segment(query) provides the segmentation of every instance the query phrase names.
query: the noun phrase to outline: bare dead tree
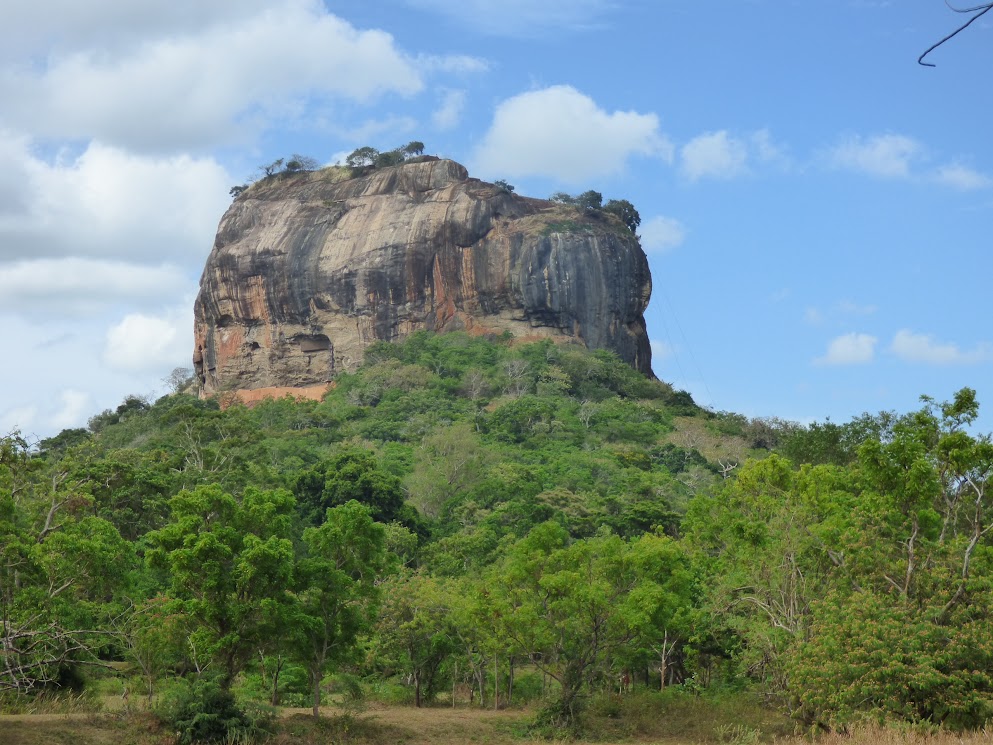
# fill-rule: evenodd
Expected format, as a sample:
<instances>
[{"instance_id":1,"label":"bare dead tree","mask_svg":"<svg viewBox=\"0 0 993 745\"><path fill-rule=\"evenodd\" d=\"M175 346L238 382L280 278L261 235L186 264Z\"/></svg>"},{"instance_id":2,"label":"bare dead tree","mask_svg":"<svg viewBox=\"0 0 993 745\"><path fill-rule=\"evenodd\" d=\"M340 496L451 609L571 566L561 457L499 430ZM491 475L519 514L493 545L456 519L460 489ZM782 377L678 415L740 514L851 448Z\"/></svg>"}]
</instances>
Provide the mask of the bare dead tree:
<instances>
[{"instance_id":1,"label":"bare dead tree","mask_svg":"<svg viewBox=\"0 0 993 745\"><path fill-rule=\"evenodd\" d=\"M719 458L718 463L720 466L720 471L723 479L726 480L730 478L730 473L739 466L738 462L728 459L726 463Z\"/></svg>"},{"instance_id":2,"label":"bare dead tree","mask_svg":"<svg viewBox=\"0 0 993 745\"><path fill-rule=\"evenodd\" d=\"M935 64L923 61L928 54L954 37L964 30L986 13L993 9L993 2L981 4L967 8L957 8L953 6L946 0L945 3L949 9L957 13L975 13L972 17L952 32L928 48L918 59L918 63L923 66L935 67Z\"/></svg>"}]
</instances>

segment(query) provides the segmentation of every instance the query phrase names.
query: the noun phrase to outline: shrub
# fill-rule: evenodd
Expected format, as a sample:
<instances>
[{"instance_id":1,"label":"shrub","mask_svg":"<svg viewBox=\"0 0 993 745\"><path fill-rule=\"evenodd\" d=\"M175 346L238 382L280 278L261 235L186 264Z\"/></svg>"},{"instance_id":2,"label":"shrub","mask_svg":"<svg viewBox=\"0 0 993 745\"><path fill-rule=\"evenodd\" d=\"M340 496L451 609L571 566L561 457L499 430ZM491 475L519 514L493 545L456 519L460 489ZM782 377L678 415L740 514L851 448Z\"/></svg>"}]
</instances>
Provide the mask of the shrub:
<instances>
[{"instance_id":1,"label":"shrub","mask_svg":"<svg viewBox=\"0 0 993 745\"><path fill-rule=\"evenodd\" d=\"M238 706L232 693L224 689L216 680L203 680L178 686L166 696L159 713L160 719L177 733L177 742L181 745L216 742L250 743L266 736L270 733L272 714L270 710L259 709L249 712Z\"/></svg>"}]
</instances>

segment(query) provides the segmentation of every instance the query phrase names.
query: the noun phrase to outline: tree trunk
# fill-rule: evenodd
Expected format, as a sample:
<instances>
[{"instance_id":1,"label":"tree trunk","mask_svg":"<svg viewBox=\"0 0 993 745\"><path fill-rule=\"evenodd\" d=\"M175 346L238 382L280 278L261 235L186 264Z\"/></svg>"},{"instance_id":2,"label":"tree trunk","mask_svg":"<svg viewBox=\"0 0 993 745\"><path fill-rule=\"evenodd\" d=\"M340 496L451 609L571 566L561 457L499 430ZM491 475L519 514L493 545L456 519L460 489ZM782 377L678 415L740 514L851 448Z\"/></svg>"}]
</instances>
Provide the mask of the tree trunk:
<instances>
[{"instance_id":1,"label":"tree trunk","mask_svg":"<svg viewBox=\"0 0 993 745\"><path fill-rule=\"evenodd\" d=\"M422 706L421 695L421 688L420 671L416 669L414 673L415 697L415 707L419 708Z\"/></svg>"},{"instance_id":2,"label":"tree trunk","mask_svg":"<svg viewBox=\"0 0 993 745\"><path fill-rule=\"evenodd\" d=\"M512 705L512 700L514 680L514 658L512 655L509 659L509 668L508 693L506 703L507 707Z\"/></svg>"},{"instance_id":3,"label":"tree trunk","mask_svg":"<svg viewBox=\"0 0 993 745\"><path fill-rule=\"evenodd\" d=\"M320 689L322 677L320 671L314 672L312 671L311 676L313 687L313 714L316 720L320 718L320 706L321 700Z\"/></svg>"},{"instance_id":4,"label":"tree trunk","mask_svg":"<svg viewBox=\"0 0 993 745\"><path fill-rule=\"evenodd\" d=\"M284 658L279 654L276 659L276 665L272 681L272 685L271 706L278 706L279 702L278 683L281 670L285 662Z\"/></svg>"}]
</instances>

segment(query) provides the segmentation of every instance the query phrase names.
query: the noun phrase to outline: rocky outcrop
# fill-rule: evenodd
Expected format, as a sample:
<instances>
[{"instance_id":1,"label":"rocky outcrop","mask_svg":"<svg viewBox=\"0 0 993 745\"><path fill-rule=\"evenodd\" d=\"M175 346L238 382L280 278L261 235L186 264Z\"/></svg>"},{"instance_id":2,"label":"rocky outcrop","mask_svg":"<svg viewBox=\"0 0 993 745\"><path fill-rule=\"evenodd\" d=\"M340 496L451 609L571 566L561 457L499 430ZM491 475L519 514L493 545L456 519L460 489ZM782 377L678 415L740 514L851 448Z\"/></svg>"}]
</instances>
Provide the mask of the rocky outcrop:
<instances>
[{"instance_id":1,"label":"rocky outcrop","mask_svg":"<svg viewBox=\"0 0 993 745\"><path fill-rule=\"evenodd\" d=\"M320 385L360 364L365 347L377 340L395 340L420 329L542 337L576 341L592 348L610 349L643 373L651 375L650 349L643 316L652 289L647 260L635 237L611 215L589 216L572 207L518 196L470 177L462 166L450 160L423 159L352 178L345 168L286 175L256 183L236 199L221 220L215 243L204 270L195 307L195 366L202 396L224 391Z\"/></svg>"}]
</instances>

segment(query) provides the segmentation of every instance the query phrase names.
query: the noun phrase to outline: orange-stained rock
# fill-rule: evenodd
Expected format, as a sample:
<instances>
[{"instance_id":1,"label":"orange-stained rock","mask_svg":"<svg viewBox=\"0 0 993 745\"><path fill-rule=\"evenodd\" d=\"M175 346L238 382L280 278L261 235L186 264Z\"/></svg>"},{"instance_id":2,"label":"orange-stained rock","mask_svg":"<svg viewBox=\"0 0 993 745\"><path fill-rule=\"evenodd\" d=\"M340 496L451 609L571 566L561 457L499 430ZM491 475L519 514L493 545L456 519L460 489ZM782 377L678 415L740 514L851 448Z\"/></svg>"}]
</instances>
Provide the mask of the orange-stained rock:
<instances>
[{"instance_id":1,"label":"orange-stained rock","mask_svg":"<svg viewBox=\"0 0 993 745\"><path fill-rule=\"evenodd\" d=\"M236 403L244 404L250 408L262 401L268 399L277 399L289 396L298 400L308 400L321 401L326 394L335 384L321 384L307 387L269 387L247 390L235 390L227 393L223 393L219 396L221 408L225 410L229 406Z\"/></svg>"},{"instance_id":2,"label":"orange-stained rock","mask_svg":"<svg viewBox=\"0 0 993 745\"><path fill-rule=\"evenodd\" d=\"M322 387L341 371L353 370L361 362L364 349L375 340L397 340L417 330L454 330L572 341L613 351L637 369L651 376L651 353L643 316L652 289L647 260L635 237L611 215L586 215L577 209L541 200L524 198L469 177L462 166L450 160L424 159L348 179L344 168L287 175L258 182L239 196L221 219L215 243L204 270L195 307L194 362L203 396L221 392Z\"/></svg>"}]
</instances>

